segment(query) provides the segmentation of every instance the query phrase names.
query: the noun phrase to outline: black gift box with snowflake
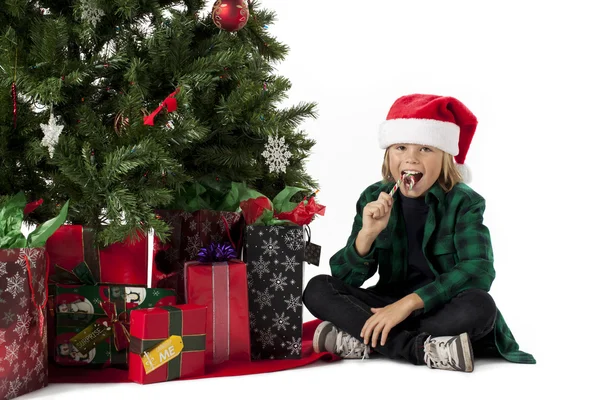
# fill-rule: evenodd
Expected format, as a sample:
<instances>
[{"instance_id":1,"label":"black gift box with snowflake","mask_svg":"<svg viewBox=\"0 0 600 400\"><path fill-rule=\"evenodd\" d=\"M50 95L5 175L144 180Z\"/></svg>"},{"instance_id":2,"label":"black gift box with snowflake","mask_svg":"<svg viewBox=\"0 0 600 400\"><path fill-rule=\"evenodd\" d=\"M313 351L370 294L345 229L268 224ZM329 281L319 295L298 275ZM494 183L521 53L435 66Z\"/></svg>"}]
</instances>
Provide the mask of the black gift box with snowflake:
<instances>
[{"instance_id":1,"label":"black gift box with snowflake","mask_svg":"<svg viewBox=\"0 0 600 400\"><path fill-rule=\"evenodd\" d=\"M302 308L303 274L307 244L304 234L316 214L324 215L325 206L316 204L314 195L295 204L289 200L295 195L305 189L286 187L272 201L260 195L239 203L247 225L245 232L244 260L247 265L252 360L275 359L298 359L302 357ZM313 257L312 263L318 265L318 257Z\"/></svg>"},{"instance_id":2,"label":"black gift box with snowflake","mask_svg":"<svg viewBox=\"0 0 600 400\"><path fill-rule=\"evenodd\" d=\"M247 226L245 255L248 272L248 283L252 360L269 359L301 359L302 317L302 306L304 241L303 226Z\"/></svg>"}]
</instances>

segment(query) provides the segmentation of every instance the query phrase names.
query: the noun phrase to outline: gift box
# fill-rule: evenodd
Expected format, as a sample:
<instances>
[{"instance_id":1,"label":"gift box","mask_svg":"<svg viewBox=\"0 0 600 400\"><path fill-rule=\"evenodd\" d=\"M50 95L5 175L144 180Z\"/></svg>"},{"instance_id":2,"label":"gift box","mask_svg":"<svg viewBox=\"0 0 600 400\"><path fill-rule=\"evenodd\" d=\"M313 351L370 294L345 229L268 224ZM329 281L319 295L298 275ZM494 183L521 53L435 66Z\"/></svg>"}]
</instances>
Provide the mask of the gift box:
<instances>
[{"instance_id":1,"label":"gift box","mask_svg":"<svg viewBox=\"0 0 600 400\"><path fill-rule=\"evenodd\" d=\"M215 261L211 263L201 262L186 262L184 269L185 273L186 303L207 306L206 359L207 365L218 364L229 360L236 361L250 361L250 344L248 310L248 293L246 264L236 259L230 259L226 261Z\"/></svg>"},{"instance_id":2,"label":"gift box","mask_svg":"<svg viewBox=\"0 0 600 400\"><path fill-rule=\"evenodd\" d=\"M148 384L203 375L205 371L205 360L207 307L190 304L158 307L141 310L132 310L131 315L131 339L130 350L129 379L134 382L142 384Z\"/></svg>"},{"instance_id":3,"label":"gift box","mask_svg":"<svg viewBox=\"0 0 600 400\"><path fill-rule=\"evenodd\" d=\"M241 258L244 223L240 212L232 212L208 210L203 209L192 213L172 210L158 210L157 214L172 228L171 234L167 242L159 245L159 249L156 254L152 279L152 287L167 288L174 289L178 295L178 303L183 303L185 298L184 273L184 264L189 261L195 261L201 248L206 247L213 243L230 243L236 251L236 258Z\"/></svg>"},{"instance_id":4,"label":"gift box","mask_svg":"<svg viewBox=\"0 0 600 400\"><path fill-rule=\"evenodd\" d=\"M18 249L0 249L0 317L0 387L0 399L14 398L48 386L48 351L45 326L47 290L47 257L43 248L20 248Z\"/></svg>"},{"instance_id":5,"label":"gift box","mask_svg":"<svg viewBox=\"0 0 600 400\"><path fill-rule=\"evenodd\" d=\"M149 240L147 236L142 236L137 240L127 239L122 242L118 242L101 249L95 244L95 233L93 229L85 228L79 225L62 225L47 241L46 246L50 262L50 275L57 274L56 266L69 271L85 263L91 271L94 281L105 284L146 286L148 281L148 252ZM158 240L154 238L153 247L155 253Z\"/></svg>"},{"instance_id":6,"label":"gift box","mask_svg":"<svg viewBox=\"0 0 600 400\"><path fill-rule=\"evenodd\" d=\"M66 219L68 211L68 200L62 207L57 216L39 225L25 237L22 229L25 216L33 211L43 203L43 199L27 204L25 194L20 192L0 203L0 313L3 317L0 322L0 399L11 399L42 388L48 385L48 347L46 323L46 308L48 300L48 277L49 271L48 256L45 250L46 241Z\"/></svg>"},{"instance_id":7,"label":"gift box","mask_svg":"<svg viewBox=\"0 0 600 400\"><path fill-rule=\"evenodd\" d=\"M248 268L249 314L251 333L252 360L273 359L301 359L302 315L303 309L302 305L303 275L305 255L305 245L304 228L300 226L269 226L249 225L246 229L246 238L244 258Z\"/></svg>"},{"instance_id":8,"label":"gift box","mask_svg":"<svg viewBox=\"0 0 600 400\"><path fill-rule=\"evenodd\" d=\"M176 299L173 291L161 289L148 289L136 286L107 285L89 286L56 284L52 303L56 336L51 342L55 362L60 365L67 366L91 365L104 367L127 364L129 340L129 312L135 309L175 304Z\"/></svg>"}]
</instances>

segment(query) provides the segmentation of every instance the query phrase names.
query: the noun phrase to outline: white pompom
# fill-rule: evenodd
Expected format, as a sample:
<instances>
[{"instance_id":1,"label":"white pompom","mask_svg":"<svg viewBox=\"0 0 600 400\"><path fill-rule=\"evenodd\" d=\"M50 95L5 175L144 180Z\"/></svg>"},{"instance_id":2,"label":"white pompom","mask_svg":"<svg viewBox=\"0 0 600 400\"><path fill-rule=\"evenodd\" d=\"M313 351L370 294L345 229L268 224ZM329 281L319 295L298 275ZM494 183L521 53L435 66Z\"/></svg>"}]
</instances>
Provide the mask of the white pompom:
<instances>
[{"instance_id":1,"label":"white pompom","mask_svg":"<svg viewBox=\"0 0 600 400\"><path fill-rule=\"evenodd\" d=\"M456 164L457 168L463 179L464 183L470 183L472 179L472 172L470 168L465 164Z\"/></svg>"}]
</instances>

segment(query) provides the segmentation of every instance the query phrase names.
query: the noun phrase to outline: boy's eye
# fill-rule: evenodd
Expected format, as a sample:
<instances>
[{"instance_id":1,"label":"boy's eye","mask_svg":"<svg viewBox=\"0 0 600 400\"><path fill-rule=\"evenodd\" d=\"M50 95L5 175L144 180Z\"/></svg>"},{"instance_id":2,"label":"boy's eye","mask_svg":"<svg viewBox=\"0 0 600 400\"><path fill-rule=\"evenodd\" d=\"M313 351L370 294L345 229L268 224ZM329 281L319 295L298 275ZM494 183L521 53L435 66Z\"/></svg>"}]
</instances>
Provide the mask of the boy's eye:
<instances>
[{"instance_id":1,"label":"boy's eye","mask_svg":"<svg viewBox=\"0 0 600 400\"><path fill-rule=\"evenodd\" d=\"M431 149L427 147L424 147L420 150L424 150L423 149L427 152L431 152L432 150Z\"/></svg>"}]
</instances>

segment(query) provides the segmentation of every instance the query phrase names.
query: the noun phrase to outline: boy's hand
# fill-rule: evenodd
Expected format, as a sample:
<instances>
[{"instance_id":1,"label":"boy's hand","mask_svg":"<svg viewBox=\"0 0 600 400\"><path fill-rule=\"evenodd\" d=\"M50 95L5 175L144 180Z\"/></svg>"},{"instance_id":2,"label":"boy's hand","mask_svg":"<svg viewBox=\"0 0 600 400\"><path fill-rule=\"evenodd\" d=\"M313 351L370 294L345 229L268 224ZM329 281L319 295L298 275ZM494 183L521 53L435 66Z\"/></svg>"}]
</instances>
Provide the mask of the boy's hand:
<instances>
[{"instance_id":1,"label":"boy's hand","mask_svg":"<svg viewBox=\"0 0 600 400\"><path fill-rule=\"evenodd\" d=\"M387 193L381 192L377 200L366 204L363 210L363 218L362 220L363 224L362 228L365 232L375 236L377 235L386 228L389 221L393 204L393 198Z\"/></svg>"}]
</instances>

